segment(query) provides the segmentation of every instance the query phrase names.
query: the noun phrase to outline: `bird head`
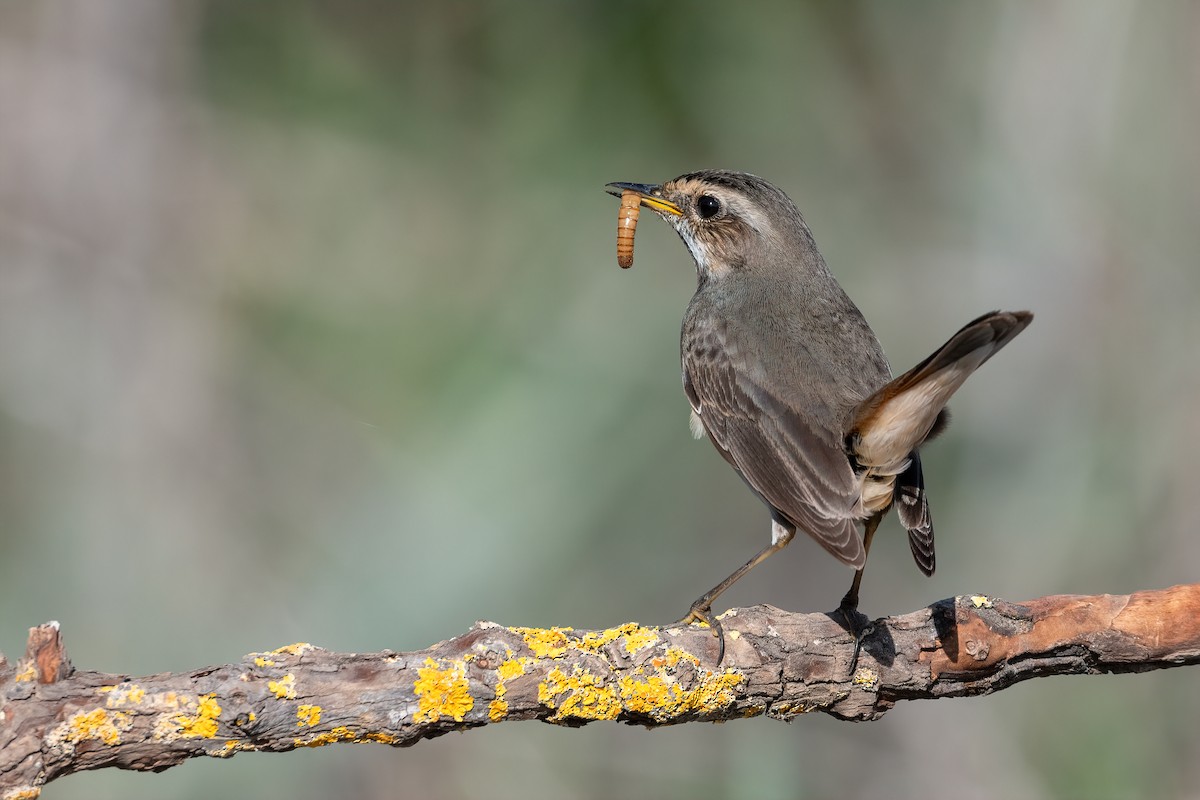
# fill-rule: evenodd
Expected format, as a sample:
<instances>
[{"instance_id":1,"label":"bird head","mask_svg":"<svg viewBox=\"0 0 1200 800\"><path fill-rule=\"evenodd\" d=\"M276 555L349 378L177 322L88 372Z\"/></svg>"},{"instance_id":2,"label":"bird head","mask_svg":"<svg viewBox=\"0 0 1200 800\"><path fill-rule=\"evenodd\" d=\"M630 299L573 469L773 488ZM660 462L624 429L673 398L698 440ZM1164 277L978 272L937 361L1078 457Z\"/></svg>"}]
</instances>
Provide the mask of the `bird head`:
<instances>
[{"instance_id":1,"label":"bird head","mask_svg":"<svg viewBox=\"0 0 1200 800\"><path fill-rule=\"evenodd\" d=\"M659 185L617 182L604 187L609 193L618 196L629 189L641 195L641 205L653 211L675 229L693 256L701 280L722 279L738 274L773 271L781 264L799 266L812 261L824 270L809 230L792 201L781 190L759 177L745 173L721 170L707 170L686 174Z\"/></svg>"}]
</instances>

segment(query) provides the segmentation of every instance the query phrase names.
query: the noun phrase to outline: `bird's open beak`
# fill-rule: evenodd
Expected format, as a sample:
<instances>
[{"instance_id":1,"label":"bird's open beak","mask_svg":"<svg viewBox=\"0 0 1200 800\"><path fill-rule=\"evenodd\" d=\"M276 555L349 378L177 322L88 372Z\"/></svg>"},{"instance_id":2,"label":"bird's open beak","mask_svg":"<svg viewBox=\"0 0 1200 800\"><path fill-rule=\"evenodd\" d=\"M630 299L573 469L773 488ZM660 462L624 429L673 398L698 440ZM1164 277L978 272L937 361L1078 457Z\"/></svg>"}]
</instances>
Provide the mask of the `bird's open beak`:
<instances>
[{"instance_id":1,"label":"bird's open beak","mask_svg":"<svg viewBox=\"0 0 1200 800\"><path fill-rule=\"evenodd\" d=\"M662 185L652 185L622 182L613 182L605 186L606 191L615 196L620 197L624 191L634 191L641 195L640 204L657 212L675 215L682 215L681 209L673 203L661 197Z\"/></svg>"}]
</instances>

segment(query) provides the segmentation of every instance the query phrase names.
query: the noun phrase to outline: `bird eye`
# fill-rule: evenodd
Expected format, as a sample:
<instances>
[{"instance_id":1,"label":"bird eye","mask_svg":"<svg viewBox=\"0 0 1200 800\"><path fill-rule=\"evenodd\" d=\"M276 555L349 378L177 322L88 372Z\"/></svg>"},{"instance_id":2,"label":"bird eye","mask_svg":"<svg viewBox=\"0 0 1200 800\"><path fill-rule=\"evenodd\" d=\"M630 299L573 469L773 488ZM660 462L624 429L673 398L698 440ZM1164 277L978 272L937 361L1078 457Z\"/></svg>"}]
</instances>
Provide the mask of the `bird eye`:
<instances>
[{"instance_id":1,"label":"bird eye","mask_svg":"<svg viewBox=\"0 0 1200 800\"><path fill-rule=\"evenodd\" d=\"M704 219L709 219L718 214L721 209L721 204L719 200L711 195L705 194L699 197L697 201L697 208L699 216Z\"/></svg>"}]
</instances>

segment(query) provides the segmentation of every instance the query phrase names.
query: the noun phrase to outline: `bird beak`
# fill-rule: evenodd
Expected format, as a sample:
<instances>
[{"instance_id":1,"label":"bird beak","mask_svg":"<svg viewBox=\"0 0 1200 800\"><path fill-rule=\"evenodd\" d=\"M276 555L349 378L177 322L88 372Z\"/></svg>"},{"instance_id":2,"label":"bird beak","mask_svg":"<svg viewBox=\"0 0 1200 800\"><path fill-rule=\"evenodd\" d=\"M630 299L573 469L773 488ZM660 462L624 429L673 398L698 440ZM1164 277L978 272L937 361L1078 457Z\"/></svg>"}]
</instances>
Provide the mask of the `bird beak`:
<instances>
[{"instance_id":1,"label":"bird beak","mask_svg":"<svg viewBox=\"0 0 1200 800\"><path fill-rule=\"evenodd\" d=\"M660 213L675 215L683 215L681 210L677 205L661 197L662 189L661 185L652 185L622 182L613 182L605 186L607 193L620 197L624 191L633 191L641 195L640 204Z\"/></svg>"}]
</instances>

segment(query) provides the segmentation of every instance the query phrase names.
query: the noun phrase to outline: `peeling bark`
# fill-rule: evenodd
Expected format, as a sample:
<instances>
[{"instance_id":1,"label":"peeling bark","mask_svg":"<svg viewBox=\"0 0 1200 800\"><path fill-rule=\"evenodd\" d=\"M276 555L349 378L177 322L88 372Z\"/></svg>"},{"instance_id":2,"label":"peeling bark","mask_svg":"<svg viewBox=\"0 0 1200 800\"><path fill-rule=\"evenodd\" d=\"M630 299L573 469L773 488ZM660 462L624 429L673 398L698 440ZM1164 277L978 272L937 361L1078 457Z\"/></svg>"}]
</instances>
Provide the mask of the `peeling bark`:
<instances>
[{"instance_id":1,"label":"peeling bark","mask_svg":"<svg viewBox=\"0 0 1200 800\"><path fill-rule=\"evenodd\" d=\"M26 655L12 666L0 654L0 800L35 797L45 783L69 773L106 767L159 771L196 756L225 757L248 751L283 751L343 742L377 742L402 747L452 731L512 720L539 720L573 727L601 719L651 726L765 715L786 720L814 710L857 721L878 719L899 700L985 695L1026 679L1051 675L1141 671L1200 663L1200 584L1119 596L1051 596L1018 604L974 595L945 600L909 614L876 620L869 628L855 672L849 672L855 646L839 614L795 614L767 606L731 610L722 616L727 642L724 664L716 666L717 643L707 627L653 628L630 623L603 631L513 628L482 621L458 637L412 653L336 654L304 643L248 655L235 664L134 678L72 669L54 622L31 629Z\"/></svg>"}]
</instances>

